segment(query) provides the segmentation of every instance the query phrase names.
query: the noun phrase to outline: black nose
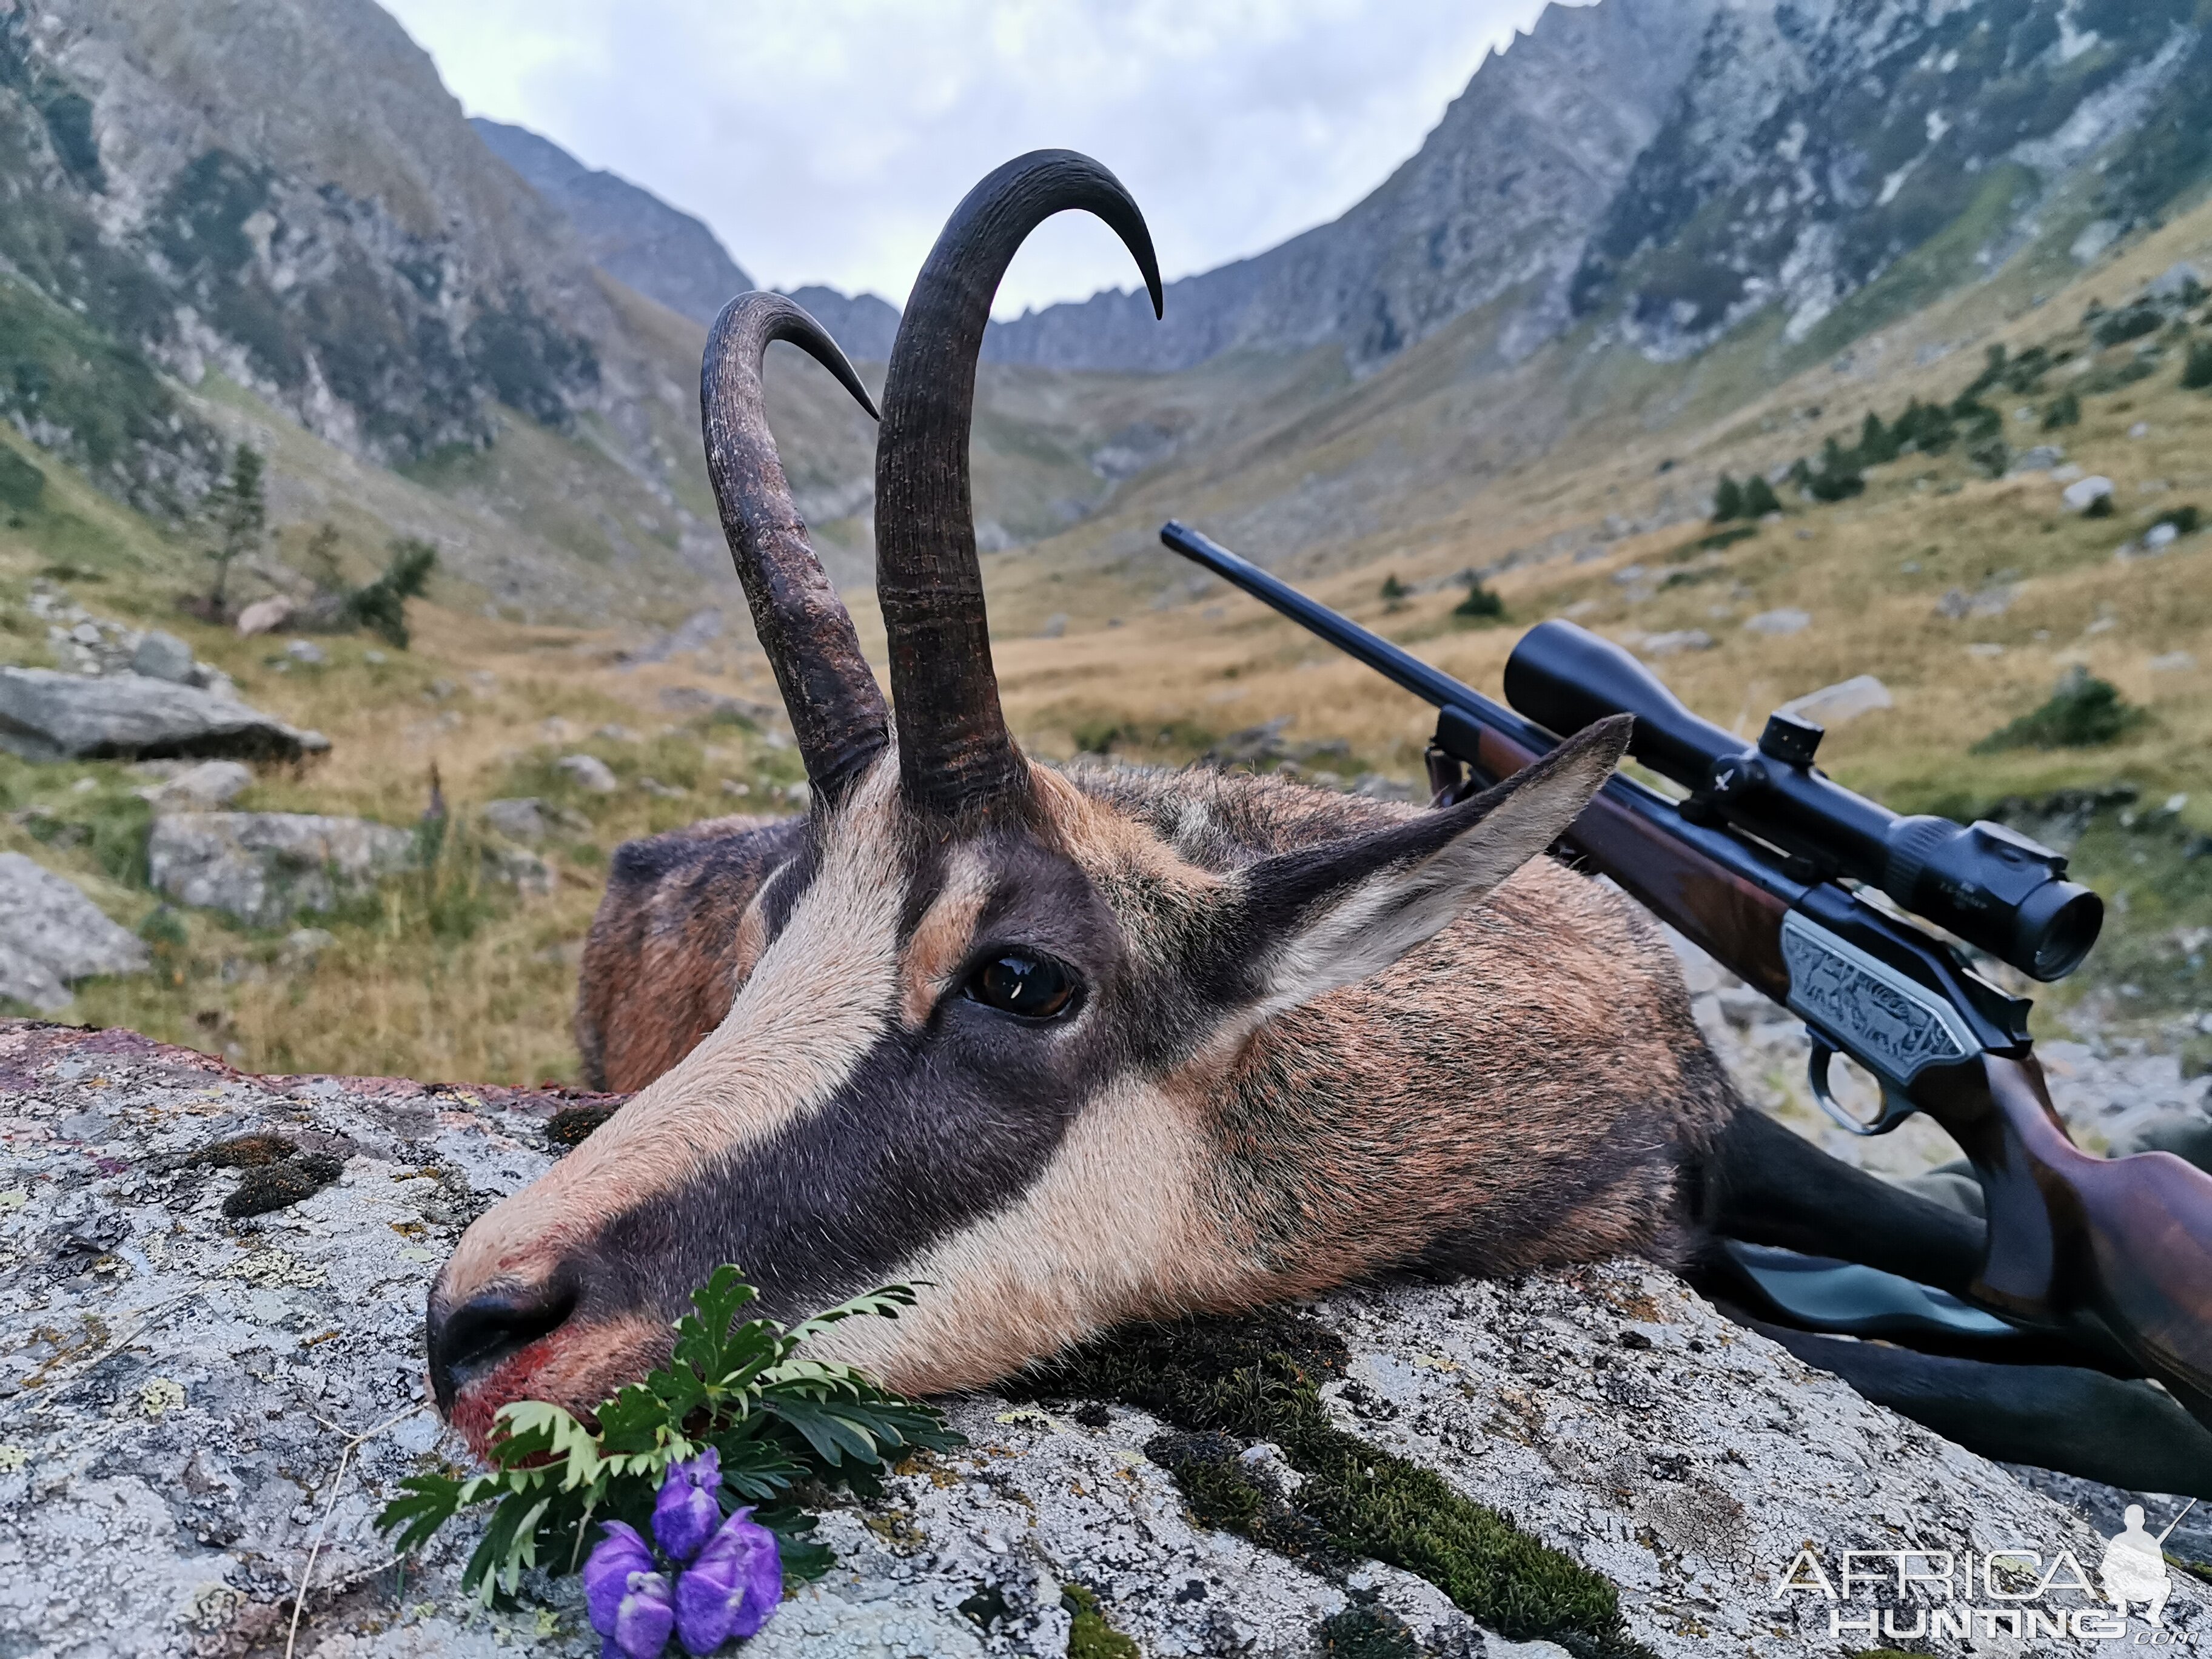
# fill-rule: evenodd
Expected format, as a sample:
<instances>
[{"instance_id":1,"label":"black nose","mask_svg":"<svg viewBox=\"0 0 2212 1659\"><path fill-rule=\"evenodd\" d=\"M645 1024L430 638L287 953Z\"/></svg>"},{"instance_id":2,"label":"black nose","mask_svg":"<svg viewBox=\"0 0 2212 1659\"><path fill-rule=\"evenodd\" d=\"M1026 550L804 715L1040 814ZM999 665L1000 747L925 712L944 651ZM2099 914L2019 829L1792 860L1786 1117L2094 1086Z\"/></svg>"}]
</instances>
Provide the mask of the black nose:
<instances>
[{"instance_id":1,"label":"black nose","mask_svg":"<svg viewBox=\"0 0 2212 1659\"><path fill-rule=\"evenodd\" d=\"M480 1295L441 1315L434 1301L427 1317L426 1344L432 1388L441 1411L450 1414L459 1389L496 1366L507 1358L557 1329L573 1313L577 1298L572 1287L550 1283L536 1291L501 1291Z\"/></svg>"}]
</instances>

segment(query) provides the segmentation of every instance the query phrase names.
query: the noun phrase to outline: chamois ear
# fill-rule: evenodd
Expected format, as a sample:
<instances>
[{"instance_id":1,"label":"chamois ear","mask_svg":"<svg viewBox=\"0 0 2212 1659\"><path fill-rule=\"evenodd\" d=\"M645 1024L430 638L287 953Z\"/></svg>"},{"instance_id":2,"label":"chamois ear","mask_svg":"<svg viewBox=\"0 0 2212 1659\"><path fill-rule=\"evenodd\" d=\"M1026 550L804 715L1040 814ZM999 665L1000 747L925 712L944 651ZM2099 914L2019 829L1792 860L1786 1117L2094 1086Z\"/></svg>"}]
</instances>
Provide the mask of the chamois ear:
<instances>
[{"instance_id":1,"label":"chamois ear","mask_svg":"<svg viewBox=\"0 0 2212 1659\"><path fill-rule=\"evenodd\" d=\"M1617 715L1589 726L1527 769L1464 803L1345 842L1265 860L1245 872L1243 934L1255 1015L1261 1018L1377 974L1481 900L1564 832L1612 772L1626 747L1632 720Z\"/></svg>"}]
</instances>

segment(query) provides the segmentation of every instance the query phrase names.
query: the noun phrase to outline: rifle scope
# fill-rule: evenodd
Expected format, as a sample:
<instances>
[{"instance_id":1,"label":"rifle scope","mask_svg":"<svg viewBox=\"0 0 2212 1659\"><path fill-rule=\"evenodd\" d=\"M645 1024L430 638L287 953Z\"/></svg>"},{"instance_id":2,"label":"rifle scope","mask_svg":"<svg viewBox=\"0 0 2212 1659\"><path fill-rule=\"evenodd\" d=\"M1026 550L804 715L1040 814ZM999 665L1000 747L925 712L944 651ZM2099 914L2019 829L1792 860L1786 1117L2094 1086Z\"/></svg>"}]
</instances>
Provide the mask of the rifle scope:
<instances>
[{"instance_id":1,"label":"rifle scope","mask_svg":"<svg viewBox=\"0 0 2212 1659\"><path fill-rule=\"evenodd\" d=\"M2099 936L2104 906L2096 892L2063 878L2067 859L2000 824L1984 821L1966 827L1942 817L1899 815L1834 782L1811 764L1824 727L1783 710L1772 714L1755 746L1696 715L1626 650L1571 623L1553 619L1532 629L1516 645L1504 672L1505 698L1521 714L1564 737L1616 713L1636 717L1629 750L1635 759L1692 792L1685 815L1711 817L1808 860L1822 876L1843 875L1879 888L1897 903L2042 981L2061 979L2079 966Z\"/></svg>"}]
</instances>

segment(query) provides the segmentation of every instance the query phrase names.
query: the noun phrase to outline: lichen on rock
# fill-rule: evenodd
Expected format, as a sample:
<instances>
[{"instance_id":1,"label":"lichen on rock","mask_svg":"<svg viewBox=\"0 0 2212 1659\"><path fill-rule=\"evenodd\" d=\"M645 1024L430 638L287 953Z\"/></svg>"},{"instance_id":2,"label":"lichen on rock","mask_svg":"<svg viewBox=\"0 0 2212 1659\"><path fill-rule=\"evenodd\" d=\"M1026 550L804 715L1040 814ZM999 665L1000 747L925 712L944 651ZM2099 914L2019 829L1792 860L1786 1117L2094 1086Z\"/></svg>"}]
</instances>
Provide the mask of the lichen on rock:
<instances>
[{"instance_id":1,"label":"lichen on rock","mask_svg":"<svg viewBox=\"0 0 2212 1659\"><path fill-rule=\"evenodd\" d=\"M1832 1653L1825 1603L1773 1595L1795 1549L2065 1547L2094 1563L2100 1541L2069 1511L1726 1322L1665 1272L1625 1261L1498 1284L1375 1285L1259 1317L1121 1336L1010 1391L951 1402L965 1449L903 1462L878 1501L829 1509L818 1531L839 1565L794 1594L746 1650L763 1659L1063 1655L1340 1655L1543 1659L1640 1647L1664 1658ZM549 1091L311 1077L253 1077L131 1034L0 1023L0 1252L15 1298L0 1379L0 1650L17 1656L281 1653L303 1567L319 1537L295 1652L331 1659L596 1654L575 1580L527 1577L515 1606L477 1608L458 1589L472 1536L457 1528L401 1570L368 1523L402 1477L465 1457L422 1401L422 1316L427 1282L470 1218L551 1165L548 1121L618 1103ZM287 1170L315 1155L341 1159L337 1180L278 1210L226 1216L230 1176ZM2177 1572L2167 1650L2212 1651L2212 1616L2203 1587ZM1619 1620L1516 1623L1538 1591ZM1460 1575L1485 1560L1496 1583L1479 1594Z\"/></svg>"}]
</instances>

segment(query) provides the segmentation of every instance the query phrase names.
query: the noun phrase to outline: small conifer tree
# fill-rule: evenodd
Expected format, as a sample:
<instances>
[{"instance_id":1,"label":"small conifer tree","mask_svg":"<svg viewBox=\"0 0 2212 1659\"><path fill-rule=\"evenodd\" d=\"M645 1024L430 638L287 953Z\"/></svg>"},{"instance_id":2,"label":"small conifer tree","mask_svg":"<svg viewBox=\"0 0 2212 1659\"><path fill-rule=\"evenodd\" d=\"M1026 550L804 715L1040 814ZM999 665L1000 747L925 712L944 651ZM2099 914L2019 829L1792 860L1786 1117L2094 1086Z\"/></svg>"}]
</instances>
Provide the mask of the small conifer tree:
<instances>
[{"instance_id":1,"label":"small conifer tree","mask_svg":"<svg viewBox=\"0 0 2212 1659\"><path fill-rule=\"evenodd\" d=\"M220 543L205 554L216 565L216 572L208 607L218 618L228 612L227 581L229 569L235 558L258 550L266 528L266 505L264 482L264 462L260 453L242 441L235 447L229 472L211 488L203 507Z\"/></svg>"},{"instance_id":2,"label":"small conifer tree","mask_svg":"<svg viewBox=\"0 0 2212 1659\"><path fill-rule=\"evenodd\" d=\"M1723 523L1743 516L1745 507L1741 486L1729 475L1724 472L1720 476L1715 489L1711 523Z\"/></svg>"}]
</instances>

